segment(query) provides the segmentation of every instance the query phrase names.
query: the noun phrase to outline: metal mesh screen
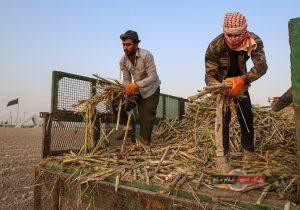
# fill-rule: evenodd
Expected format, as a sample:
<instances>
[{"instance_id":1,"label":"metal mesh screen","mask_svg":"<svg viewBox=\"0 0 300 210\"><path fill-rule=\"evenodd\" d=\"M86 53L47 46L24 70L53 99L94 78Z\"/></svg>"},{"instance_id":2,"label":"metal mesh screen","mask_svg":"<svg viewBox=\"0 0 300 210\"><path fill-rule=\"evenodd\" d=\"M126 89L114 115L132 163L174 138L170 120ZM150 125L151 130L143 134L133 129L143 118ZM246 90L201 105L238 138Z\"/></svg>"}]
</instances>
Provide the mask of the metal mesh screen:
<instances>
[{"instance_id":1,"label":"metal mesh screen","mask_svg":"<svg viewBox=\"0 0 300 210\"><path fill-rule=\"evenodd\" d=\"M163 118L163 96L160 96L159 101L157 108L157 110L156 117L159 118Z\"/></svg>"},{"instance_id":2,"label":"metal mesh screen","mask_svg":"<svg viewBox=\"0 0 300 210\"><path fill-rule=\"evenodd\" d=\"M52 127L51 130L51 142L50 149L51 151L72 150L76 150L80 149L83 143L84 139L85 124L82 122L71 122L57 121L53 121Z\"/></svg>"},{"instance_id":3,"label":"metal mesh screen","mask_svg":"<svg viewBox=\"0 0 300 210\"><path fill-rule=\"evenodd\" d=\"M78 101L87 99L91 98L94 93L100 93L102 89L98 88L93 92L96 83L96 79L88 78L70 74L60 72L56 74L58 75L54 75L54 81L55 85L52 91L52 95L54 103L52 105L52 111L77 111L74 106ZM111 102L100 102L96 108L98 112L105 113L111 113Z\"/></svg>"},{"instance_id":4,"label":"metal mesh screen","mask_svg":"<svg viewBox=\"0 0 300 210\"><path fill-rule=\"evenodd\" d=\"M172 97L170 97L166 96L166 117L174 119L177 118L178 120L179 114L179 100Z\"/></svg>"},{"instance_id":5,"label":"metal mesh screen","mask_svg":"<svg viewBox=\"0 0 300 210\"><path fill-rule=\"evenodd\" d=\"M75 111L73 105L79 101L80 100L87 99L91 97L92 82L86 81L70 78L64 77L58 81L57 100L57 108L58 110L71 111Z\"/></svg>"}]
</instances>

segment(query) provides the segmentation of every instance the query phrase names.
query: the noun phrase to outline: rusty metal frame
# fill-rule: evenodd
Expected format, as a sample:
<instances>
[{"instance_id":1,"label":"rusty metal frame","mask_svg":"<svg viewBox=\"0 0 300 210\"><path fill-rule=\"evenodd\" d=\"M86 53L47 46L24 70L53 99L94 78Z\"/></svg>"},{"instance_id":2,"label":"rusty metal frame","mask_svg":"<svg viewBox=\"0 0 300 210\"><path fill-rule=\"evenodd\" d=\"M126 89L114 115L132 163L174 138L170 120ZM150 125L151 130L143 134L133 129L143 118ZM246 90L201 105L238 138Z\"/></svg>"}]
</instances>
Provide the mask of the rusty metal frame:
<instances>
[{"instance_id":1,"label":"rusty metal frame","mask_svg":"<svg viewBox=\"0 0 300 210\"><path fill-rule=\"evenodd\" d=\"M42 112L44 113L40 113L40 116L44 119L43 128L43 134L42 151L42 157L44 158L50 154L51 137L51 133L52 121L50 113Z\"/></svg>"}]
</instances>

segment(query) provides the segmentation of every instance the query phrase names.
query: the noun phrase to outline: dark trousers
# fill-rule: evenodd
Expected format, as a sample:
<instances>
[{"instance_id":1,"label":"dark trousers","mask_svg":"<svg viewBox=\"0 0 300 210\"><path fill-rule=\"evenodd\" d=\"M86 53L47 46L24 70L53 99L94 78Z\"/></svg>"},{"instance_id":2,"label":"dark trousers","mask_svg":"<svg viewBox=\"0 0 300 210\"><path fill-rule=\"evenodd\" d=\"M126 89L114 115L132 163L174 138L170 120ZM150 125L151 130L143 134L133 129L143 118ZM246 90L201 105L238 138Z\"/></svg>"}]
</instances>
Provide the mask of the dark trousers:
<instances>
[{"instance_id":1,"label":"dark trousers","mask_svg":"<svg viewBox=\"0 0 300 210\"><path fill-rule=\"evenodd\" d=\"M140 119L140 135L143 140L147 140L150 141L153 128L153 124L156 116L156 110L158 105L160 93L160 87L158 87L154 94L146 98L142 98L141 94L138 97L136 101L137 101L137 106Z\"/></svg>"},{"instance_id":2,"label":"dark trousers","mask_svg":"<svg viewBox=\"0 0 300 210\"><path fill-rule=\"evenodd\" d=\"M160 93L160 87L158 87L154 94L146 98L144 98L139 94L135 100L137 104L131 103L129 103L125 105L122 109L121 116L121 122L122 124L126 124L128 117L129 116L125 113L127 112L134 109L136 106L138 111L140 124L140 135L143 140L146 140L151 141L151 137L153 128L153 124L156 116L156 110L158 105ZM132 132L128 133L131 137L132 142L134 142L135 141L134 136ZM133 128L135 123L134 118L130 118L132 119L131 124ZM115 111L117 108L115 104L115 106ZM117 112L114 113L117 114Z\"/></svg>"},{"instance_id":3,"label":"dark trousers","mask_svg":"<svg viewBox=\"0 0 300 210\"><path fill-rule=\"evenodd\" d=\"M250 151L250 152L254 152L254 137L253 118L252 107L250 97L248 91L244 93L247 97L238 100L234 99L237 109L237 116L241 129L241 144L244 149ZM229 126L231 118L231 114L230 107L228 107L223 109L223 141L224 153L227 154L229 150Z\"/></svg>"}]
</instances>

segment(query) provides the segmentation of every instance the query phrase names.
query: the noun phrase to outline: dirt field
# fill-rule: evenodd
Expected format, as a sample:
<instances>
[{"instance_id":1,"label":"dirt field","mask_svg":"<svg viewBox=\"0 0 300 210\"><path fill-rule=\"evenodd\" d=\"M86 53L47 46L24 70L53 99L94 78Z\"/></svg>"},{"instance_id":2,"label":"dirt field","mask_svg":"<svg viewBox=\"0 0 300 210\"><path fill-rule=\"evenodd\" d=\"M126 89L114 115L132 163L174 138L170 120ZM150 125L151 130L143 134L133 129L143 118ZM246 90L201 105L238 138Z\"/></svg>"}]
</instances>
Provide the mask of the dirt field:
<instances>
[{"instance_id":1,"label":"dirt field","mask_svg":"<svg viewBox=\"0 0 300 210\"><path fill-rule=\"evenodd\" d=\"M0 209L33 209L33 193L34 171L34 165L40 161L41 157L41 152L42 128L0 128Z\"/></svg>"}]
</instances>

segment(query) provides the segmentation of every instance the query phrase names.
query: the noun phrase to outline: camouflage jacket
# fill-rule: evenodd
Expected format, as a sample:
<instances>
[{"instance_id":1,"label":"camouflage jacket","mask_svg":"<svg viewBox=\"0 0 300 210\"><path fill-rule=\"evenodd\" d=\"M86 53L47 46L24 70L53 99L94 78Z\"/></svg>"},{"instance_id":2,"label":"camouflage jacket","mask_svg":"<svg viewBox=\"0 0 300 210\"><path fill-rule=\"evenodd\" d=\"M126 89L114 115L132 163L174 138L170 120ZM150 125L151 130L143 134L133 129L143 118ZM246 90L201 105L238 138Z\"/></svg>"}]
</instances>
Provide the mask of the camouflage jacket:
<instances>
[{"instance_id":1,"label":"camouflage jacket","mask_svg":"<svg viewBox=\"0 0 300 210\"><path fill-rule=\"evenodd\" d=\"M205 81L207 85L213 85L211 84L222 82L226 77L228 70L230 66L230 59L229 50L225 42L224 34L222 33L212 41L209 45L205 55L205 69L206 67ZM251 52L251 58L253 62L254 66L253 66L248 73L246 67L246 62L249 58L247 52L243 52L238 55L238 62L241 74L246 76L246 81L250 83L254 81L259 78L266 73L268 67L266 63L265 53L264 53L262 40L256 35L252 32L251 34L257 44L257 48Z\"/></svg>"}]
</instances>

